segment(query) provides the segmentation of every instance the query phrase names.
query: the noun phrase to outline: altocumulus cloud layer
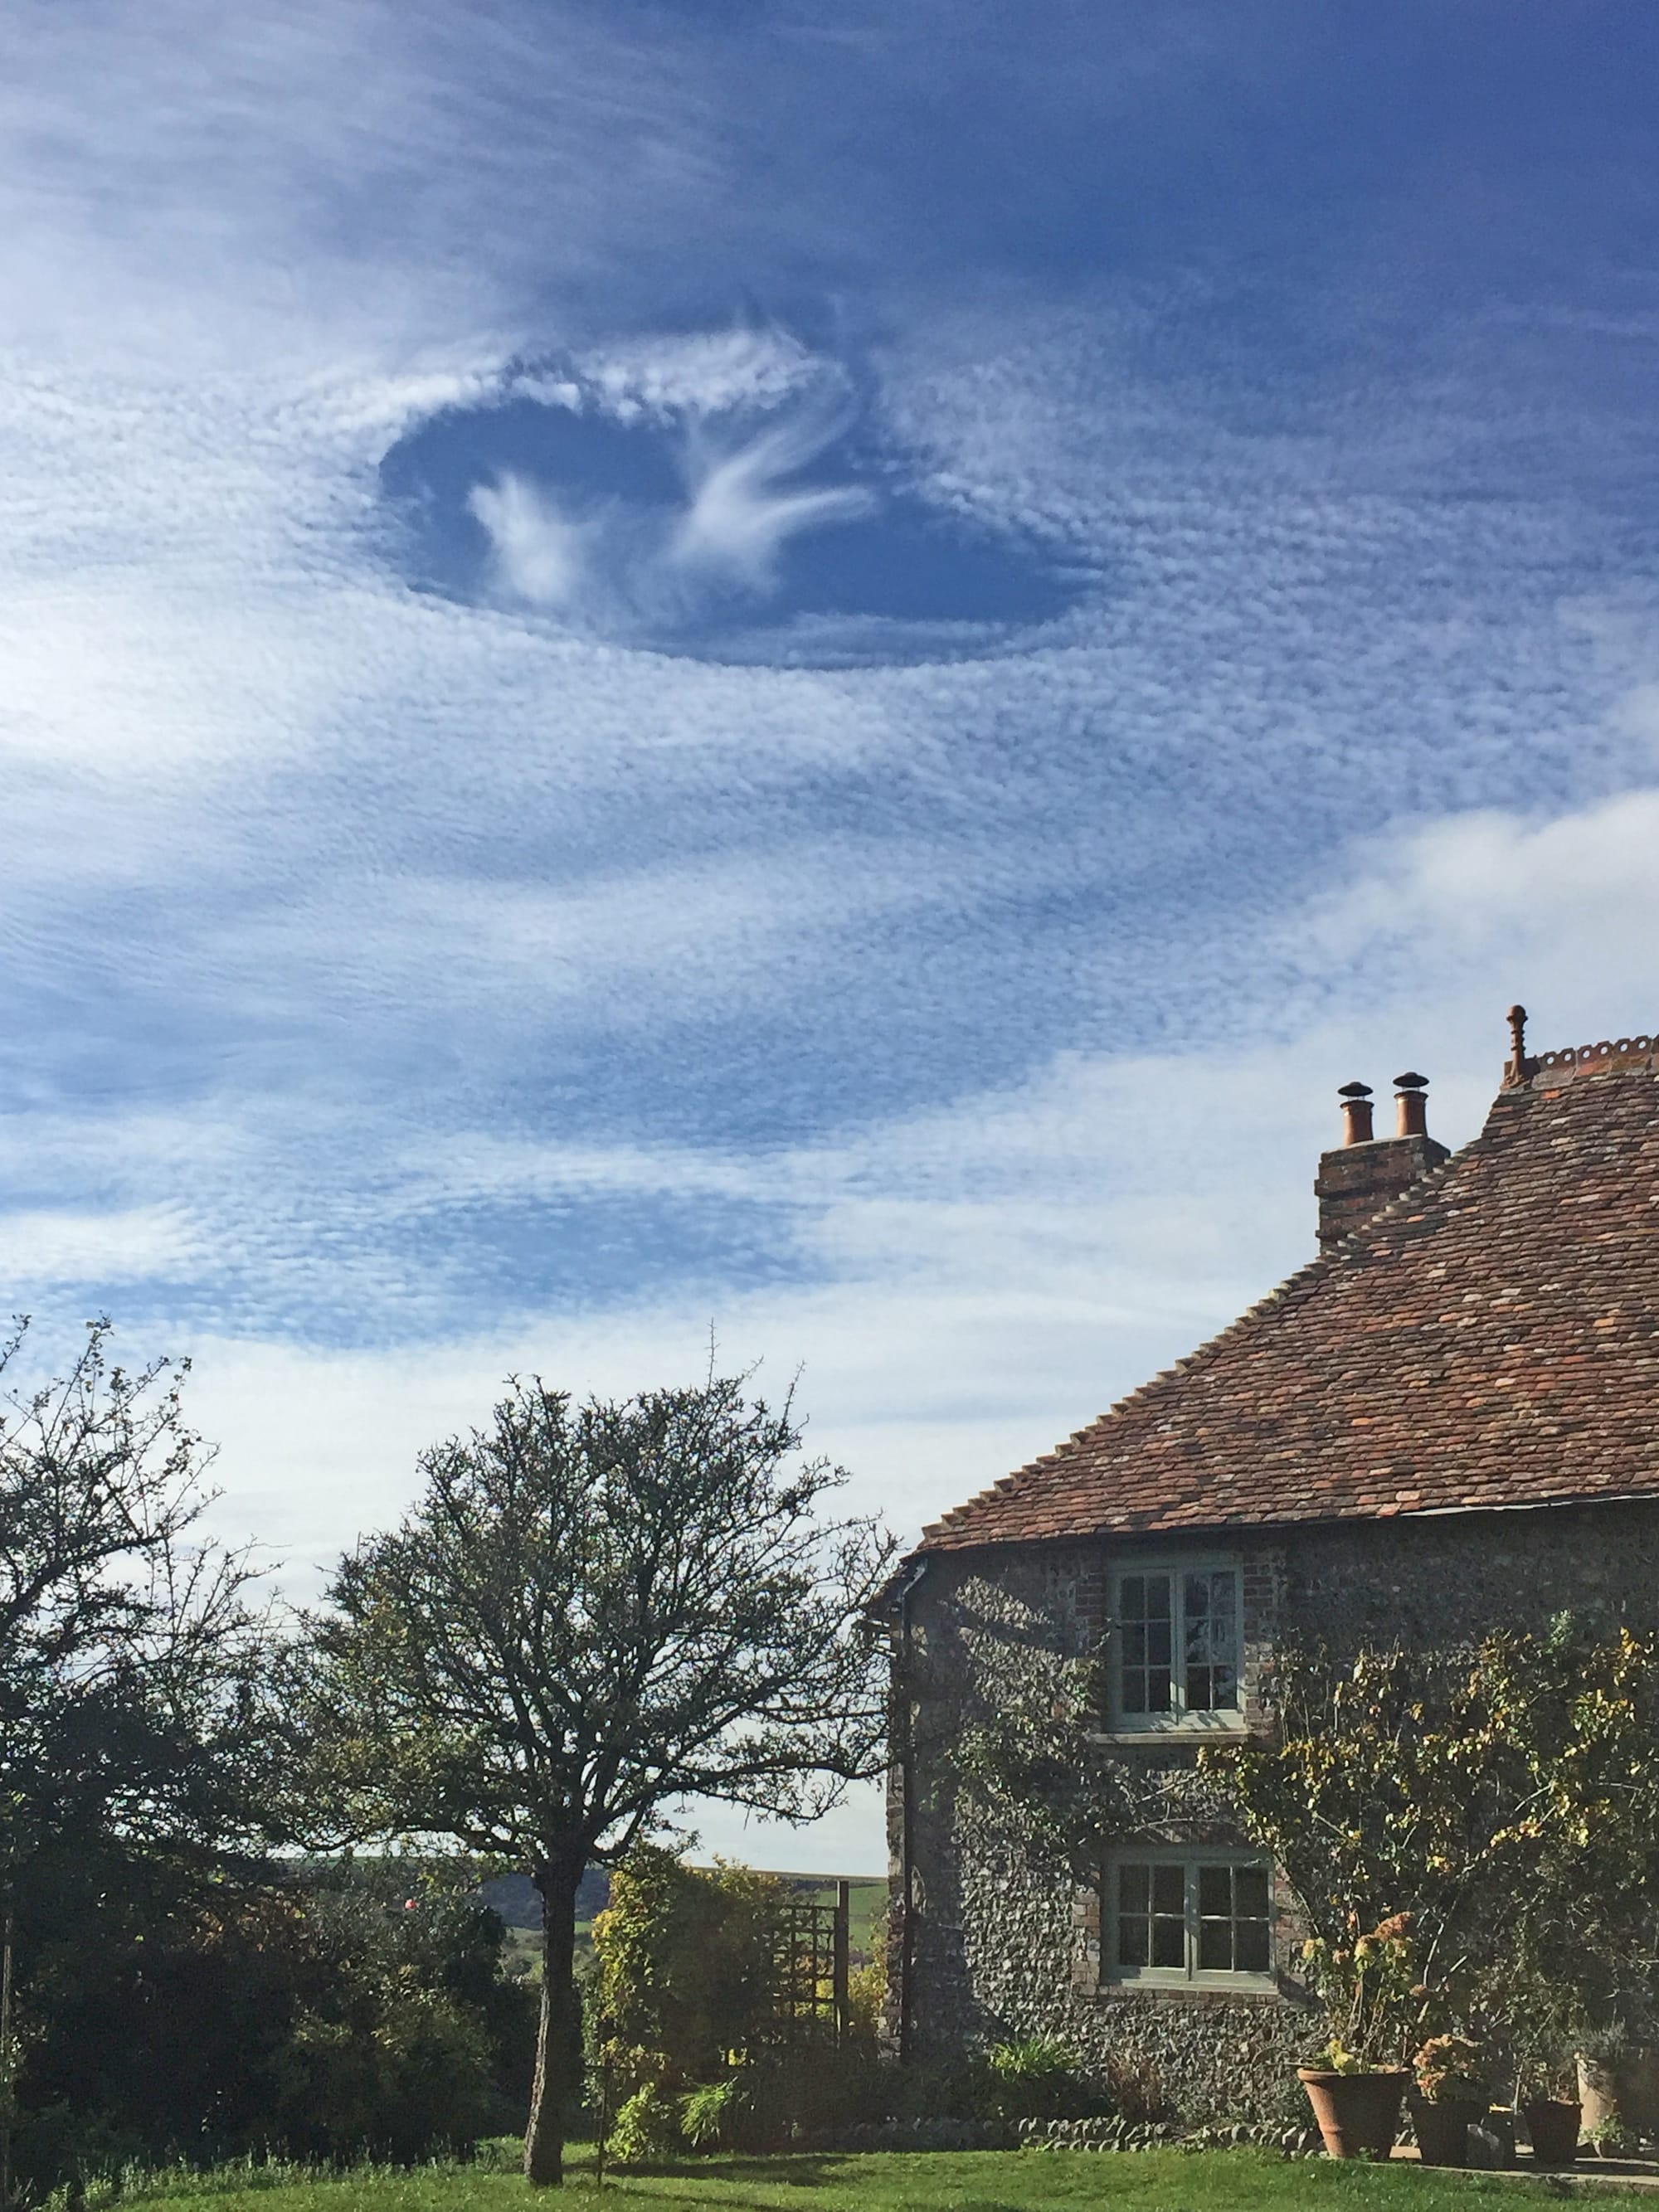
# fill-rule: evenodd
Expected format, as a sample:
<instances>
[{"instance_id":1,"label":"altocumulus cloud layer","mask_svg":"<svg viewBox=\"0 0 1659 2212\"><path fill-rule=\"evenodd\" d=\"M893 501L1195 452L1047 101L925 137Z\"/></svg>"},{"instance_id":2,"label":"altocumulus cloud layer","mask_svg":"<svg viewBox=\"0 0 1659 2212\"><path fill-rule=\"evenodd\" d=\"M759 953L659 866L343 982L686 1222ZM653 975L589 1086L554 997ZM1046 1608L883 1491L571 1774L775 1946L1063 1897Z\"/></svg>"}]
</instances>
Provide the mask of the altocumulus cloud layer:
<instances>
[{"instance_id":1,"label":"altocumulus cloud layer","mask_svg":"<svg viewBox=\"0 0 1659 2212\"><path fill-rule=\"evenodd\" d=\"M1443 1135L1478 1126L1517 995L1549 1043L1653 1025L1656 791L1655 21L1638 0L1575 12L1404 4L1337 36L1323 4L744 7L324 5L234 11L106 1L23 16L0 98L0 258L9 349L0 389L0 1278L52 1339L108 1306L133 1349L194 1350L197 1415L224 1443L225 1517L279 1544L297 1587L367 1519L398 1510L420 1443L481 1413L509 1366L611 1388L698 1370L713 1323L726 1357L792 1375L860 1498L913 1527L1186 1348L1306 1254L1309 1180L1336 1082L1425 1066ZM820 1839L749 1840L762 1856L875 1863L865 1812Z\"/></svg>"}]
</instances>

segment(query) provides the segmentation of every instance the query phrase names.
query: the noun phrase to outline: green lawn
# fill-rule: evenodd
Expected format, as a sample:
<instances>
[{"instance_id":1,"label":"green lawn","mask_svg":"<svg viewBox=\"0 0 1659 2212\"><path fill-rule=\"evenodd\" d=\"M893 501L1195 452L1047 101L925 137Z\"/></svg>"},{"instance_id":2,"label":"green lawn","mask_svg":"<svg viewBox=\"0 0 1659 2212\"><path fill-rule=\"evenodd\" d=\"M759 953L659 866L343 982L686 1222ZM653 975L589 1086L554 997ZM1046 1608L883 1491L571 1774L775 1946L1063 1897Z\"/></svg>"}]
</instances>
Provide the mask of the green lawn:
<instances>
[{"instance_id":1,"label":"green lawn","mask_svg":"<svg viewBox=\"0 0 1659 2212\"><path fill-rule=\"evenodd\" d=\"M714 2158L607 2178L602 2193L592 2182L590 2153L583 2150L562 2195L540 2202L614 2212L1050 2212L1097 2207L1103 2199L1127 2212L1273 2212L1273 2208L1323 2206L1331 2212L1449 2211L1455 2206L1495 2212L1567 2193L1568 2185L1545 2177L1425 2172L1412 2162L1383 2166L1282 2160L1264 2152L1011 2152L797 2155L769 2159ZM524 2206L528 2192L516 2173L481 2165L303 2179L232 2172L198 2178L174 2193L142 2191L148 2212L174 2204L183 2212L506 2212ZM1593 2197L1629 2204L1634 2193L1597 2189Z\"/></svg>"}]
</instances>

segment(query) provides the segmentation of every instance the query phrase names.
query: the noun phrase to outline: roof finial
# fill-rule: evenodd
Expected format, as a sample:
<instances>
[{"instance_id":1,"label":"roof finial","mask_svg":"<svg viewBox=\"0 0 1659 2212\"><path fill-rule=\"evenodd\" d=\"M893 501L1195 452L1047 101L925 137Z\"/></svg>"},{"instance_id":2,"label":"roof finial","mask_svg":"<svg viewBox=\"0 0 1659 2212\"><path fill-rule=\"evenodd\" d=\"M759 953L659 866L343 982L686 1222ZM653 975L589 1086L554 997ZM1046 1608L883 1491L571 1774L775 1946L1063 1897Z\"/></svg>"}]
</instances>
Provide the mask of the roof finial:
<instances>
[{"instance_id":1,"label":"roof finial","mask_svg":"<svg viewBox=\"0 0 1659 2212\"><path fill-rule=\"evenodd\" d=\"M1514 1087L1523 1084L1530 1072L1525 1055L1525 1025L1528 1015L1525 1007L1516 1003L1508 1011L1507 1018L1511 1037L1511 1058L1504 1072L1505 1084Z\"/></svg>"}]
</instances>

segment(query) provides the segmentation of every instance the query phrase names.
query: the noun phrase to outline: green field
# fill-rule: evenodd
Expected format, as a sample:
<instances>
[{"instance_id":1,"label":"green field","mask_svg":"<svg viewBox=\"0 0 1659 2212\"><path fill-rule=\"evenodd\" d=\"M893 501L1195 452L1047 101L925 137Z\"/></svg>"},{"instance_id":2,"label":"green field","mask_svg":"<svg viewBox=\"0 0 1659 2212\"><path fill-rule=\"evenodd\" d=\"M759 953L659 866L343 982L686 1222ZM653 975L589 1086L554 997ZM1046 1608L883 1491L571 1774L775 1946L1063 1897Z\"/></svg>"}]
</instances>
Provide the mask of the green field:
<instances>
[{"instance_id":1,"label":"green field","mask_svg":"<svg viewBox=\"0 0 1659 2212\"><path fill-rule=\"evenodd\" d=\"M1385 2166L1285 2160L1265 2152L1011 2152L796 2155L769 2159L712 2158L592 2181L591 2152L584 2147L563 2192L538 2202L596 2207L602 2197L613 2212L1080 2212L1105 2200L1127 2212L1276 2212L1276 2207L1326 2207L1329 2212L1451 2212L1455 2206L1497 2212L1568 2193L1567 2181L1516 2174L1458 2174L1400 2161ZM159 2183L137 2192L150 2211L200 2212L210 2199L216 2212L501 2212L524 2206L530 2191L503 2163L392 2172L368 2171L318 2179L246 2169L199 2177L174 2190ZM1596 2189L1594 2195L1628 2205L1634 2192Z\"/></svg>"}]
</instances>

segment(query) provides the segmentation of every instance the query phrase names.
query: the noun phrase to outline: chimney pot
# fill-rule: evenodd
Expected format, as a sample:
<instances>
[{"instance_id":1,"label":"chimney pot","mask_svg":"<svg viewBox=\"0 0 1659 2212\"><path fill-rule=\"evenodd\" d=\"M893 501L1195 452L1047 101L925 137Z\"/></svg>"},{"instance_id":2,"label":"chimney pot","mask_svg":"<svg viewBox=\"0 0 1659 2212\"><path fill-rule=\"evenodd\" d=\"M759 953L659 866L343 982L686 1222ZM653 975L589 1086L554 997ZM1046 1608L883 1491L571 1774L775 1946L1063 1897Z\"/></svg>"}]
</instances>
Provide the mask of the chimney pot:
<instances>
[{"instance_id":1,"label":"chimney pot","mask_svg":"<svg viewBox=\"0 0 1659 2212\"><path fill-rule=\"evenodd\" d=\"M1395 1079L1397 1110L1397 1134L1401 1137L1426 1136L1426 1078L1411 1070Z\"/></svg>"},{"instance_id":2,"label":"chimney pot","mask_svg":"<svg viewBox=\"0 0 1659 2212\"><path fill-rule=\"evenodd\" d=\"M1373 1110L1370 1103L1371 1087L1361 1082L1354 1081L1340 1086L1338 1094L1342 1102L1344 1121L1343 1144L1345 1147L1373 1141Z\"/></svg>"}]
</instances>

